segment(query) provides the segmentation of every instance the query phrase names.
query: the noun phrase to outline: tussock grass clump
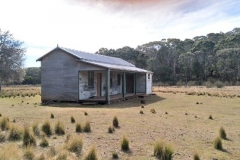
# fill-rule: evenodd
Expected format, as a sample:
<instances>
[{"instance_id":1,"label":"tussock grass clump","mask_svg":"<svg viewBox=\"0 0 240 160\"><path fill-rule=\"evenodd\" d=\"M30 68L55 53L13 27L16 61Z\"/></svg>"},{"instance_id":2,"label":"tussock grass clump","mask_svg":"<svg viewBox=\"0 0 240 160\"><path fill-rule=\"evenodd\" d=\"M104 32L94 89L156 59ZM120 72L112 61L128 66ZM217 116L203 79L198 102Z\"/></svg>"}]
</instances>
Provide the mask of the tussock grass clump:
<instances>
[{"instance_id":1,"label":"tussock grass clump","mask_svg":"<svg viewBox=\"0 0 240 160\"><path fill-rule=\"evenodd\" d=\"M143 111L138 112L141 114L144 114Z\"/></svg>"},{"instance_id":2,"label":"tussock grass clump","mask_svg":"<svg viewBox=\"0 0 240 160\"><path fill-rule=\"evenodd\" d=\"M75 123L75 119L72 115L71 118L71 123Z\"/></svg>"},{"instance_id":3,"label":"tussock grass clump","mask_svg":"<svg viewBox=\"0 0 240 160\"><path fill-rule=\"evenodd\" d=\"M218 137L216 138L215 139L213 143L214 143L214 148L218 150L222 150L222 142L220 137Z\"/></svg>"},{"instance_id":4,"label":"tussock grass clump","mask_svg":"<svg viewBox=\"0 0 240 160\"><path fill-rule=\"evenodd\" d=\"M49 121L45 121L43 125L42 124L42 128L41 128L44 133L48 136L52 135L52 131L51 126Z\"/></svg>"},{"instance_id":5,"label":"tussock grass clump","mask_svg":"<svg viewBox=\"0 0 240 160\"><path fill-rule=\"evenodd\" d=\"M194 153L193 160L200 160L200 158L198 154L199 153Z\"/></svg>"},{"instance_id":6,"label":"tussock grass clump","mask_svg":"<svg viewBox=\"0 0 240 160\"><path fill-rule=\"evenodd\" d=\"M127 152L125 151L129 151L130 150L129 146L129 142L128 138L124 136L122 140L121 141L121 150Z\"/></svg>"},{"instance_id":7,"label":"tussock grass clump","mask_svg":"<svg viewBox=\"0 0 240 160\"><path fill-rule=\"evenodd\" d=\"M110 126L108 128L108 133L113 133L115 131L114 127Z\"/></svg>"},{"instance_id":8,"label":"tussock grass clump","mask_svg":"<svg viewBox=\"0 0 240 160\"><path fill-rule=\"evenodd\" d=\"M27 147L24 152L23 156L25 160L33 160L35 156L34 153L30 147Z\"/></svg>"},{"instance_id":9,"label":"tussock grass clump","mask_svg":"<svg viewBox=\"0 0 240 160\"><path fill-rule=\"evenodd\" d=\"M84 159L85 160L97 160L98 159L97 156L95 149L95 147L91 147Z\"/></svg>"},{"instance_id":10,"label":"tussock grass clump","mask_svg":"<svg viewBox=\"0 0 240 160\"><path fill-rule=\"evenodd\" d=\"M213 120L212 114L211 116L210 114L209 119Z\"/></svg>"},{"instance_id":11,"label":"tussock grass clump","mask_svg":"<svg viewBox=\"0 0 240 160\"><path fill-rule=\"evenodd\" d=\"M68 151L73 152L77 155L80 155L81 153L83 144L82 139L81 137L75 137L71 139L70 139L66 145L66 147Z\"/></svg>"},{"instance_id":12,"label":"tussock grass clump","mask_svg":"<svg viewBox=\"0 0 240 160\"><path fill-rule=\"evenodd\" d=\"M117 116L114 116L113 121L113 126L116 128L120 127L119 126L119 122Z\"/></svg>"},{"instance_id":13,"label":"tussock grass clump","mask_svg":"<svg viewBox=\"0 0 240 160\"><path fill-rule=\"evenodd\" d=\"M53 119L55 118L53 113L52 112L50 118Z\"/></svg>"},{"instance_id":14,"label":"tussock grass clump","mask_svg":"<svg viewBox=\"0 0 240 160\"><path fill-rule=\"evenodd\" d=\"M0 143L5 142L5 134L0 132Z\"/></svg>"},{"instance_id":15,"label":"tussock grass clump","mask_svg":"<svg viewBox=\"0 0 240 160\"><path fill-rule=\"evenodd\" d=\"M54 130L57 135L64 135L65 133L64 125L59 121L58 121L55 126L55 129Z\"/></svg>"},{"instance_id":16,"label":"tussock grass clump","mask_svg":"<svg viewBox=\"0 0 240 160\"><path fill-rule=\"evenodd\" d=\"M86 116L89 114L85 111L84 114Z\"/></svg>"},{"instance_id":17,"label":"tussock grass clump","mask_svg":"<svg viewBox=\"0 0 240 160\"><path fill-rule=\"evenodd\" d=\"M35 136L40 136L40 131L38 125L38 123L33 123L32 128L33 132Z\"/></svg>"},{"instance_id":18,"label":"tussock grass clump","mask_svg":"<svg viewBox=\"0 0 240 160\"><path fill-rule=\"evenodd\" d=\"M154 156L159 159L162 160L171 160L172 158L173 153L173 149L168 145L163 142L163 141L160 140L158 141L154 144Z\"/></svg>"},{"instance_id":19,"label":"tussock grass clump","mask_svg":"<svg viewBox=\"0 0 240 160\"><path fill-rule=\"evenodd\" d=\"M87 121L84 126L83 129L83 131L88 133L91 132L91 128L90 123L91 122Z\"/></svg>"},{"instance_id":20,"label":"tussock grass clump","mask_svg":"<svg viewBox=\"0 0 240 160\"><path fill-rule=\"evenodd\" d=\"M155 109L151 109L150 112L154 114L156 113Z\"/></svg>"},{"instance_id":21,"label":"tussock grass clump","mask_svg":"<svg viewBox=\"0 0 240 160\"><path fill-rule=\"evenodd\" d=\"M43 153L42 153L35 159L38 160L46 160L45 154Z\"/></svg>"},{"instance_id":22,"label":"tussock grass clump","mask_svg":"<svg viewBox=\"0 0 240 160\"><path fill-rule=\"evenodd\" d=\"M225 140L227 139L227 136L225 131L223 127L221 127L219 131L220 137Z\"/></svg>"},{"instance_id":23,"label":"tussock grass clump","mask_svg":"<svg viewBox=\"0 0 240 160\"><path fill-rule=\"evenodd\" d=\"M117 153L115 152L112 153L112 158L114 159L118 159L119 157Z\"/></svg>"},{"instance_id":24,"label":"tussock grass clump","mask_svg":"<svg viewBox=\"0 0 240 160\"><path fill-rule=\"evenodd\" d=\"M57 153L57 152L54 146L51 146L47 154L48 154L49 157L54 157Z\"/></svg>"},{"instance_id":25,"label":"tussock grass clump","mask_svg":"<svg viewBox=\"0 0 240 160\"><path fill-rule=\"evenodd\" d=\"M0 127L2 131L8 130L10 126L9 121L10 120L6 117L3 117L0 121Z\"/></svg>"},{"instance_id":26,"label":"tussock grass clump","mask_svg":"<svg viewBox=\"0 0 240 160\"><path fill-rule=\"evenodd\" d=\"M20 129L14 126L13 125L10 129L10 132L8 138L9 141L17 141L21 140L21 135L22 133Z\"/></svg>"},{"instance_id":27,"label":"tussock grass clump","mask_svg":"<svg viewBox=\"0 0 240 160\"><path fill-rule=\"evenodd\" d=\"M76 132L78 133L82 132L82 128L80 123L77 123L76 126Z\"/></svg>"},{"instance_id":28,"label":"tussock grass clump","mask_svg":"<svg viewBox=\"0 0 240 160\"><path fill-rule=\"evenodd\" d=\"M42 139L41 138L40 146L43 147L48 147L49 145L49 143L46 137L44 135Z\"/></svg>"},{"instance_id":29,"label":"tussock grass clump","mask_svg":"<svg viewBox=\"0 0 240 160\"><path fill-rule=\"evenodd\" d=\"M26 126L24 127L23 140L23 144L25 147L30 146L35 146L36 144L36 139L30 132L28 127Z\"/></svg>"},{"instance_id":30,"label":"tussock grass clump","mask_svg":"<svg viewBox=\"0 0 240 160\"><path fill-rule=\"evenodd\" d=\"M0 112L0 117L2 117L2 114Z\"/></svg>"},{"instance_id":31,"label":"tussock grass clump","mask_svg":"<svg viewBox=\"0 0 240 160\"><path fill-rule=\"evenodd\" d=\"M68 156L66 155L68 155L66 151L64 151L60 152L61 153L57 156L56 160L67 160Z\"/></svg>"}]
</instances>

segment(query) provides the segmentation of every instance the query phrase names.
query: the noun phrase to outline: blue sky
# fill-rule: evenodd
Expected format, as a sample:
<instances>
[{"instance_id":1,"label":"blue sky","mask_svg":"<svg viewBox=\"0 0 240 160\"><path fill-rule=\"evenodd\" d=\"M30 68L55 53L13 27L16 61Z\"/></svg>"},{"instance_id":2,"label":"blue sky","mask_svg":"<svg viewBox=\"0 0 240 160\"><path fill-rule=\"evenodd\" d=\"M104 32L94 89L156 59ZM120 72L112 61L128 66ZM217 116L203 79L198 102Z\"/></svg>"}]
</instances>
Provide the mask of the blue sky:
<instances>
[{"instance_id":1,"label":"blue sky","mask_svg":"<svg viewBox=\"0 0 240 160\"><path fill-rule=\"evenodd\" d=\"M29 67L40 66L40 62L36 62L36 59L56 47L57 45L93 53L102 47L116 49L125 46L129 46L135 48L139 45L153 41L159 41L164 38L179 38L183 40L187 38L192 38L195 36L205 35L209 33L216 33L229 31L236 27L240 27L240 1L236 0L212 0L208 1L204 0L86 0L6 0L0 0L0 28L4 31L9 30L16 39L23 41L26 48L26 56L25 67Z\"/></svg>"}]
</instances>

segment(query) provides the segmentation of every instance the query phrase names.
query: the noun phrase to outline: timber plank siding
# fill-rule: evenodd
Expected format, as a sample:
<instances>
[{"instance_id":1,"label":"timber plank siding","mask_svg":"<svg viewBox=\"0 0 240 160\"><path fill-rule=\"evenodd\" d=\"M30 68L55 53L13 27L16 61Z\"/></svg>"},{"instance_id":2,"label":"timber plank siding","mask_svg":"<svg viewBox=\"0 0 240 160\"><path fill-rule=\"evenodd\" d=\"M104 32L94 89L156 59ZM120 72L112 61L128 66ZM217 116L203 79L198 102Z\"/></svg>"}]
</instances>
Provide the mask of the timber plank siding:
<instances>
[{"instance_id":1,"label":"timber plank siding","mask_svg":"<svg viewBox=\"0 0 240 160\"><path fill-rule=\"evenodd\" d=\"M76 62L76 58L61 50L54 50L47 56L42 58L41 63L41 99L42 101L46 100L67 101L76 101L76 103L79 99L78 94L79 85L78 76L79 71L84 70L103 70L103 68L84 63L77 61Z\"/></svg>"}]
</instances>

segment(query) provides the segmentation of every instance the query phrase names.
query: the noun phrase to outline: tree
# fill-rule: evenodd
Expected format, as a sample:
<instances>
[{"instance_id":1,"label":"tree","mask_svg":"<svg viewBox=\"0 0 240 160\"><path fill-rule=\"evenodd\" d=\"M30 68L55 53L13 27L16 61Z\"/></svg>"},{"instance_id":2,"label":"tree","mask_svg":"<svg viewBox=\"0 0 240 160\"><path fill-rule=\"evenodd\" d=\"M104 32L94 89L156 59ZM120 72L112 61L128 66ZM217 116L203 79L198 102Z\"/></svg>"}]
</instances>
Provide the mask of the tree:
<instances>
[{"instance_id":1,"label":"tree","mask_svg":"<svg viewBox=\"0 0 240 160\"><path fill-rule=\"evenodd\" d=\"M0 87L2 83L3 84L8 84L12 82L14 82L19 83L23 81L23 78L25 74L25 72L23 68L24 62L25 48L22 47L23 42L16 40L13 38L12 34L9 33L9 31L3 32L0 28ZM0 88L1 90L1 86Z\"/></svg>"},{"instance_id":2,"label":"tree","mask_svg":"<svg viewBox=\"0 0 240 160\"><path fill-rule=\"evenodd\" d=\"M40 67L28 67L30 68L26 68L26 74L24 78L24 82L23 80L22 84L32 84L30 85L40 84L41 82L41 72Z\"/></svg>"}]
</instances>

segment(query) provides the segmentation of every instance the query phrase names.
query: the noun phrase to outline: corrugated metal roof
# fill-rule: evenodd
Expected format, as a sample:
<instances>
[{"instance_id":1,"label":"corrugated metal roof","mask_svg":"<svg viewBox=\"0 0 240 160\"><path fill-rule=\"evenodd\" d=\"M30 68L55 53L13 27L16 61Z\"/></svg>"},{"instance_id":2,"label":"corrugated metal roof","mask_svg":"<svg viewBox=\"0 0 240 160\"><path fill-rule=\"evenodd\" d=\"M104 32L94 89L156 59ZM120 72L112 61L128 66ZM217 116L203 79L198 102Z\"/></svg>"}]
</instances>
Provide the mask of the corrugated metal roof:
<instances>
[{"instance_id":1,"label":"corrugated metal roof","mask_svg":"<svg viewBox=\"0 0 240 160\"><path fill-rule=\"evenodd\" d=\"M126 61L119 58L107 56L101 55L90 53L80 51L66 48L60 48L66 51L67 52L71 53L75 55L81 59L91 61L103 63L114 64L125 66L130 66L134 67L134 65Z\"/></svg>"},{"instance_id":2,"label":"corrugated metal roof","mask_svg":"<svg viewBox=\"0 0 240 160\"><path fill-rule=\"evenodd\" d=\"M106 68L114 69L115 70L125 71L136 72L147 73L151 73L153 72L149 71L135 67L136 66L123 66L111 64L104 63L91 61L85 60L78 60L86 63L88 63L99 66Z\"/></svg>"},{"instance_id":3,"label":"corrugated metal roof","mask_svg":"<svg viewBox=\"0 0 240 160\"><path fill-rule=\"evenodd\" d=\"M36 60L37 61L41 61L43 57L44 57L56 49L60 49L74 56L80 61L87 63L88 63L106 68L114 69L118 70L127 71L148 73L152 73L153 72L149 71L135 67L134 65L122 59L114 57L107 56L90 53L80 51L66 48L60 47L59 46L57 47L41 57Z\"/></svg>"}]
</instances>

